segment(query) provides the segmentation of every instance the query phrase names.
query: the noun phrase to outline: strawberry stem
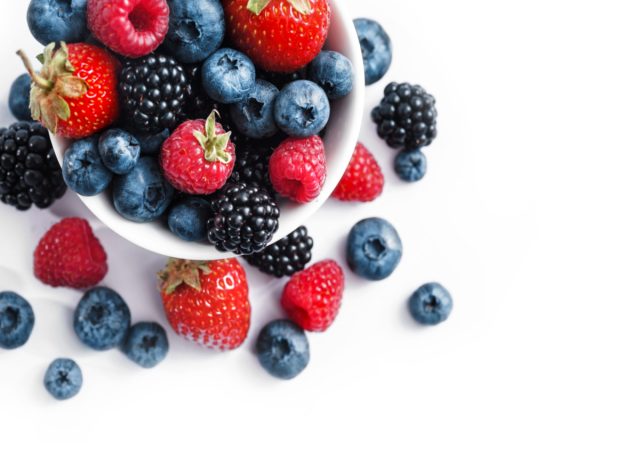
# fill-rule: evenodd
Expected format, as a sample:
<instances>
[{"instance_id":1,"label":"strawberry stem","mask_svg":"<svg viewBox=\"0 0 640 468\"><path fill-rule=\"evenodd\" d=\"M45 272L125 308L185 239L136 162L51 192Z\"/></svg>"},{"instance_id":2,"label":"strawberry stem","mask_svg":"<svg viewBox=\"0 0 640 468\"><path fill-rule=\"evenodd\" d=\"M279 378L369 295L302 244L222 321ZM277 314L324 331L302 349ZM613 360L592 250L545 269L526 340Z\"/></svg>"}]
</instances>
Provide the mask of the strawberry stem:
<instances>
[{"instance_id":1,"label":"strawberry stem","mask_svg":"<svg viewBox=\"0 0 640 468\"><path fill-rule=\"evenodd\" d=\"M25 52L22 50L18 50L16 53L21 59L30 77L34 84L45 91L49 91L53 89L54 85L52 81L46 79L39 75L35 72L29 59Z\"/></svg>"},{"instance_id":2,"label":"strawberry stem","mask_svg":"<svg viewBox=\"0 0 640 468\"><path fill-rule=\"evenodd\" d=\"M301 14L306 15L312 12L312 8L309 0L287 0L290 5L297 11ZM250 11L256 15L258 15L267 7L271 0L248 0L246 8Z\"/></svg>"}]
</instances>

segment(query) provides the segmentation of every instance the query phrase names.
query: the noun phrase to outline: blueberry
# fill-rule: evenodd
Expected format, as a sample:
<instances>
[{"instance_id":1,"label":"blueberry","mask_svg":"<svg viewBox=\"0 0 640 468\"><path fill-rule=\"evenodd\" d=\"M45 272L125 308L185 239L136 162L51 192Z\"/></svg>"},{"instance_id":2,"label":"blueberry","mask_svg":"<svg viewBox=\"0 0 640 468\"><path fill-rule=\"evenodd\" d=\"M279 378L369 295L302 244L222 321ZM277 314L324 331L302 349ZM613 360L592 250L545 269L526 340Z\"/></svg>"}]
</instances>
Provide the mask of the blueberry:
<instances>
[{"instance_id":1,"label":"blueberry","mask_svg":"<svg viewBox=\"0 0 640 468\"><path fill-rule=\"evenodd\" d=\"M141 155L149 155L156 156L160 153L162 145L167 138L169 137L171 133L168 129L165 129L160 132L151 134L145 133L133 133L134 137L138 140L141 150Z\"/></svg>"},{"instance_id":2,"label":"blueberry","mask_svg":"<svg viewBox=\"0 0 640 468\"><path fill-rule=\"evenodd\" d=\"M12 113L18 120L24 120L29 121L33 120L31 116L31 112L29 106L30 99L31 79L29 75L25 73L19 76L11 85L9 97L9 106Z\"/></svg>"},{"instance_id":3,"label":"blueberry","mask_svg":"<svg viewBox=\"0 0 640 468\"><path fill-rule=\"evenodd\" d=\"M83 383L83 378L81 370L75 361L67 358L57 358L49 366L45 374L44 381L45 388L56 400L67 400L77 395L81 388Z\"/></svg>"},{"instance_id":4,"label":"blueberry","mask_svg":"<svg viewBox=\"0 0 640 468\"><path fill-rule=\"evenodd\" d=\"M309 362L310 357L309 344L304 331L297 325L289 320L276 320L267 324L260 332L257 343L257 351L259 362L266 371L273 376L283 379L292 379L305 369Z\"/></svg>"},{"instance_id":5,"label":"blueberry","mask_svg":"<svg viewBox=\"0 0 640 468\"><path fill-rule=\"evenodd\" d=\"M140 156L140 144L134 136L123 130L115 128L106 131L101 135L98 143L99 153L105 166L114 173L119 174L125 174L133 170Z\"/></svg>"},{"instance_id":6,"label":"blueberry","mask_svg":"<svg viewBox=\"0 0 640 468\"><path fill-rule=\"evenodd\" d=\"M21 296L13 292L0 292L0 348L7 349L15 349L25 344L28 340L34 327L35 317L32 309L29 303Z\"/></svg>"},{"instance_id":7,"label":"blueberry","mask_svg":"<svg viewBox=\"0 0 640 468\"><path fill-rule=\"evenodd\" d=\"M368 218L360 221L352 228L349 234L347 244L347 262L352 271L358 275L370 280L381 280L387 278L395 269L399 263L402 255L402 242L395 228L386 220L379 218Z\"/></svg>"},{"instance_id":8,"label":"blueberry","mask_svg":"<svg viewBox=\"0 0 640 468\"><path fill-rule=\"evenodd\" d=\"M113 174L103 163L98 150L98 141L96 137L92 137L85 139L76 141L71 144L64 154L62 169L64 179L69 188L80 195L87 196L93 196L102 192L108 187L112 180Z\"/></svg>"},{"instance_id":9,"label":"blueberry","mask_svg":"<svg viewBox=\"0 0 640 468\"><path fill-rule=\"evenodd\" d=\"M418 149L402 151L395 156L394 166L394 170L401 179L408 182L414 182L423 178L426 173L427 167L427 161L425 155Z\"/></svg>"},{"instance_id":10,"label":"blueberry","mask_svg":"<svg viewBox=\"0 0 640 468\"><path fill-rule=\"evenodd\" d=\"M212 217L211 203L200 197L190 197L179 201L173 205L169 212L168 223L170 230L180 238L186 241L203 241L207 236L207 220Z\"/></svg>"},{"instance_id":11,"label":"blueberry","mask_svg":"<svg viewBox=\"0 0 640 468\"><path fill-rule=\"evenodd\" d=\"M418 323L426 325L436 325L446 320L450 315L453 305L452 297L446 289L438 283L435 282L431 283L427 283L419 287L412 295L409 300L409 309L412 316Z\"/></svg>"},{"instance_id":12,"label":"blueberry","mask_svg":"<svg viewBox=\"0 0 640 468\"><path fill-rule=\"evenodd\" d=\"M234 124L241 133L250 138L259 139L270 137L276 134L278 130L275 121L273 113L275 99L279 92L278 88L274 85L266 81L258 79L253 90L250 93L243 101L233 104L230 108L230 115Z\"/></svg>"},{"instance_id":13,"label":"blueberry","mask_svg":"<svg viewBox=\"0 0 640 468\"><path fill-rule=\"evenodd\" d=\"M205 61L202 67L202 81L204 89L211 98L222 103L234 103L239 102L246 98L253 89L255 84L256 76L256 71L254 66L250 59L244 54L238 51L228 48L224 48L218 50Z\"/></svg>"},{"instance_id":14,"label":"blueberry","mask_svg":"<svg viewBox=\"0 0 640 468\"><path fill-rule=\"evenodd\" d=\"M166 332L162 326L153 322L141 322L132 326L129 331L123 345L123 350L127 357L134 362L144 368L152 368L161 362L167 355L169 348L168 338Z\"/></svg>"},{"instance_id":15,"label":"blueberry","mask_svg":"<svg viewBox=\"0 0 640 468\"><path fill-rule=\"evenodd\" d=\"M125 338L130 325L131 318L129 308L121 296L110 288L102 287L96 287L86 292L76 307L73 324L76 335L85 344L95 350L107 350L120 345Z\"/></svg>"},{"instance_id":16,"label":"blueberry","mask_svg":"<svg viewBox=\"0 0 640 468\"><path fill-rule=\"evenodd\" d=\"M341 98L347 95L352 91L353 85L353 67L351 61L346 57L338 52L330 51L323 51L312 61L308 68L308 78L320 85L326 93L329 99L336 99Z\"/></svg>"},{"instance_id":17,"label":"blueberry","mask_svg":"<svg viewBox=\"0 0 640 468\"><path fill-rule=\"evenodd\" d=\"M27 20L30 31L36 40L44 45L54 42L64 41L68 43L81 42L89 36L86 21L87 0L31 0L27 12Z\"/></svg>"},{"instance_id":18,"label":"blueberry","mask_svg":"<svg viewBox=\"0 0 640 468\"><path fill-rule=\"evenodd\" d=\"M159 218L168 209L174 194L174 189L165 179L156 159L152 157L142 157L132 171L125 175L116 176L113 185L113 197L115 209L125 218L136 222L147 222Z\"/></svg>"},{"instance_id":19,"label":"blueberry","mask_svg":"<svg viewBox=\"0 0 640 468\"><path fill-rule=\"evenodd\" d=\"M290 83L283 88L277 97L275 103L274 114L277 125L288 135L296 137L307 137L318 133L326 126L330 115L330 105L326 94L317 84L307 80L298 80Z\"/></svg>"},{"instance_id":20,"label":"blueberry","mask_svg":"<svg viewBox=\"0 0 640 468\"><path fill-rule=\"evenodd\" d=\"M225 29L224 12L219 0L168 0L170 11L169 29L164 44L167 50L178 60L184 63L194 63L203 61L219 48L224 37Z\"/></svg>"},{"instance_id":21,"label":"blueberry","mask_svg":"<svg viewBox=\"0 0 640 468\"><path fill-rule=\"evenodd\" d=\"M366 85L370 85L380 80L386 73L391 65L392 57L392 46L389 36L379 23L373 20L364 18L357 18L354 22L359 40L364 63Z\"/></svg>"}]
</instances>

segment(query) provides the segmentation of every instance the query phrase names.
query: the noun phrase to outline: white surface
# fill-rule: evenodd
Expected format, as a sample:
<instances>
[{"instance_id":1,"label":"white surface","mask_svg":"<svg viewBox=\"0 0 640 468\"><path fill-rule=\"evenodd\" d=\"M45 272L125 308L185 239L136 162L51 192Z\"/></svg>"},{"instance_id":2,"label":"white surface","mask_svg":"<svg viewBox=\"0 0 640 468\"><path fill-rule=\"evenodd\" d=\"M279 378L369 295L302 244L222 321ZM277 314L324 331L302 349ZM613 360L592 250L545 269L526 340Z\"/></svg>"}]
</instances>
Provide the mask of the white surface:
<instances>
[{"instance_id":1,"label":"white surface","mask_svg":"<svg viewBox=\"0 0 640 468\"><path fill-rule=\"evenodd\" d=\"M172 335L169 359L153 371L139 370L118 352L94 353L77 344L70 327L72 309L80 293L42 287L29 275L31 250L54 216L50 213L21 215L1 206L0 285L23 292L36 307L36 326L31 341L21 350L0 353L1 466L127 466L492 467L638 467L640 418L638 266L640 262L638 207L640 70L637 2L615 0L610 2L473 0L408 1L350 0L354 14L380 19L395 42L395 61L386 79L419 81L438 98L440 138L427 150L430 171L423 183L402 185L390 170L392 152L376 139L372 125L365 116L361 138L378 156L388 180L383 198L369 205L346 205L331 201L307 224L316 239L315 259L333 256L344 265L343 247L349 227L364 216L377 215L393 220L404 241L406 255L392 278L372 285L349 275L343 308L333 327L324 335L310 335L312 362L298 380L277 382L262 371L250 350L261 324L281 314L276 302L282 285L248 269L255 320L246 347L225 355L203 351ZM110 255L110 272L105 283L120 290L132 307L134 318L164 321L152 274L164 260L136 248L94 224ZM416 286L436 279L451 289L456 305L449 321L431 330L413 326L405 310L405 300ZM5 91L21 67L13 52L20 45L37 52L22 18L26 0L3 4L0 27L4 45L1 85ZM47 397L40 382L48 361L62 354L76 358L85 373L85 387L76 399L60 404ZM56 215L88 214L71 194L55 210ZM367 109L380 98L384 82L367 88ZM11 120L2 105L2 122Z\"/></svg>"}]
</instances>

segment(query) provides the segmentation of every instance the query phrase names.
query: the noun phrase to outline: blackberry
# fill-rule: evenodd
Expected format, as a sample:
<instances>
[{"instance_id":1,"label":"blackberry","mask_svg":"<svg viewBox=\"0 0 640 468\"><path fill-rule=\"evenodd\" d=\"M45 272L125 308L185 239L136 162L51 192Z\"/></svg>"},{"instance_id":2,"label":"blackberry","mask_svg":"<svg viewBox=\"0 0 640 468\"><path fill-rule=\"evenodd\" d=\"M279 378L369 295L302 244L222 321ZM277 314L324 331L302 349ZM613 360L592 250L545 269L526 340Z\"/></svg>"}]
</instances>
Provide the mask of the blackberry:
<instances>
[{"instance_id":1,"label":"blackberry","mask_svg":"<svg viewBox=\"0 0 640 468\"><path fill-rule=\"evenodd\" d=\"M185 118L184 114L189 97L189 82L185 69L171 57L155 53L141 58L126 61L121 71L119 89L122 108L122 117L138 131L148 133L156 133L166 129L172 130L180 124Z\"/></svg>"},{"instance_id":2,"label":"blackberry","mask_svg":"<svg viewBox=\"0 0 640 468\"><path fill-rule=\"evenodd\" d=\"M262 272L279 278L286 275L290 276L299 271L303 270L306 264L310 262L312 255L313 239L308 234L306 226L301 226L284 238L274 244L270 245L260 252L250 255L244 257L250 265L256 267Z\"/></svg>"},{"instance_id":3,"label":"blackberry","mask_svg":"<svg viewBox=\"0 0 640 468\"><path fill-rule=\"evenodd\" d=\"M57 199L61 198L66 190L60 167L50 141L48 131L40 123L23 121L15 123L8 128L0 130L0 199L3 203L13 206L22 211L27 210L35 205L39 208L47 208Z\"/></svg>"},{"instance_id":4,"label":"blackberry","mask_svg":"<svg viewBox=\"0 0 640 468\"><path fill-rule=\"evenodd\" d=\"M236 160L233 171L231 176L231 180L237 183L243 182L249 185L257 186L267 190L271 195L276 194L269 178L269 160L274 150L277 145L276 141L268 140L252 140L245 137L239 136L234 143L236 147Z\"/></svg>"},{"instance_id":5,"label":"blackberry","mask_svg":"<svg viewBox=\"0 0 640 468\"><path fill-rule=\"evenodd\" d=\"M392 82L385 87L384 97L378 106L374 108L371 114L373 120L377 125L377 133L391 148L416 149L430 144L437 136L436 122L437 114L434 97L427 93L421 86L404 83L400 84Z\"/></svg>"},{"instance_id":6,"label":"blackberry","mask_svg":"<svg viewBox=\"0 0 640 468\"><path fill-rule=\"evenodd\" d=\"M227 184L221 189L213 194L211 203L214 216L207 221L208 239L219 251L229 251L241 255L248 255L259 251L265 248L278 228L280 211L273 197L264 189L242 183L237 184L232 182Z\"/></svg>"}]
</instances>

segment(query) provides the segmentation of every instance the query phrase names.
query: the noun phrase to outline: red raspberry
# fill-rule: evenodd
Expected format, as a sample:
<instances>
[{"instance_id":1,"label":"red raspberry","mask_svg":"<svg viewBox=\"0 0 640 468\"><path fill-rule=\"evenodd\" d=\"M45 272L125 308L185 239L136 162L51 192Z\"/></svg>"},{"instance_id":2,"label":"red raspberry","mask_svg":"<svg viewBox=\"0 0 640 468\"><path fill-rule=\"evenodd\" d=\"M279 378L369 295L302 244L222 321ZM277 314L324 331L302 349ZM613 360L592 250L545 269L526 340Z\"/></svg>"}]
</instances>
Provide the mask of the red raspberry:
<instances>
[{"instance_id":1,"label":"red raspberry","mask_svg":"<svg viewBox=\"0 0 640 468\"><path fill-rule=\"evenodd\" d=\"M170 11L166 0L87 0L87 19L89 28L96 38L112 50L121 55L134 58L143 56L151 53L162 43L168 31Z\"/></svg>"},{"instance_id":2,"label":"red raspberry","mask_svg":"<svg viewBox=\"0 0 640 468\"><path fill-rule=\"evenodd\" d=\"M44 283L54 287L63 286L79 289L89 288L98 284L105 276L108 270L107 261L107 256L99 240L95 237L89 224L86 220L79 218L66 218L51 227L39 242L34 254L34 273L37 278Z\"/></svg>"},{"instance_id":3,"label":"red raspberry","mask_svg":"<svg viewBox=\"0 0 640 468\"><path fill-rule=\"evenodd\" d=\"M269 174L273 187L280 195L290 198L299 203L306 203L316 198L320 193L326 179L326 162L323 141L318 135L305 138L288 138L277 147L270 159L269 166Z\"/></svg>"},{"instance_id":4,"label":"red raspberry","mask_svg":"<svg viewBox=\"0 0 640 468\"><path fill-rule=\"evenodd\" d=\"M346 171L332 195L335 198L344 201L355 201L368 202L374 200L382 193L384 185L384 177L379 165L370 151L363 144L358 143L356 147Z\"/></svg>"},{"instance_id":5,"label":"red raspberry","mask_svg":"<svg viewBox=\"0 0 640 468\"><path fill-rule=\"evenodd\" d=\"M305 330L321 332L326 330L333 322L339 310L344 289L344 275L340 266L334 260L324 260L313 265L304 270L293 275L284 288L281 300L281 304L292 320Z\"/></svg>"}]
</instances>

